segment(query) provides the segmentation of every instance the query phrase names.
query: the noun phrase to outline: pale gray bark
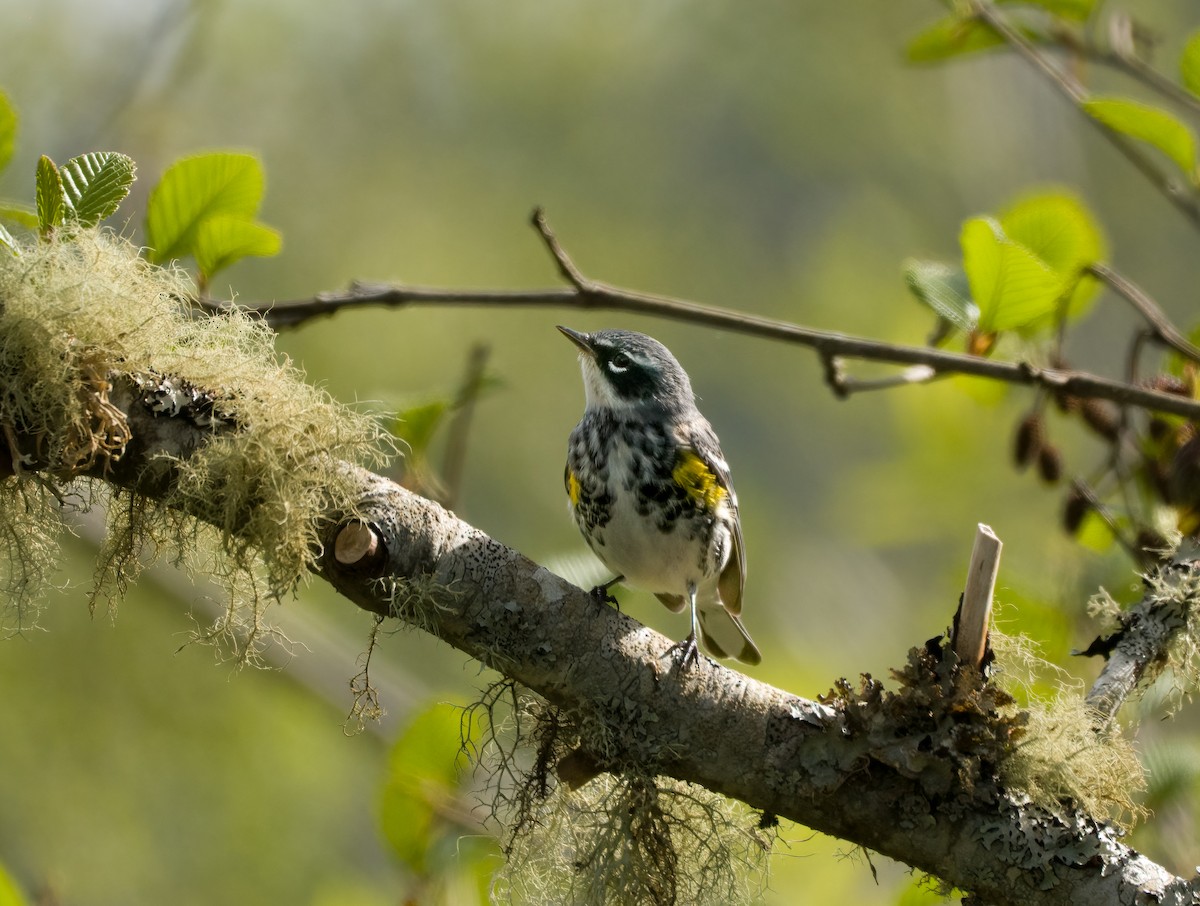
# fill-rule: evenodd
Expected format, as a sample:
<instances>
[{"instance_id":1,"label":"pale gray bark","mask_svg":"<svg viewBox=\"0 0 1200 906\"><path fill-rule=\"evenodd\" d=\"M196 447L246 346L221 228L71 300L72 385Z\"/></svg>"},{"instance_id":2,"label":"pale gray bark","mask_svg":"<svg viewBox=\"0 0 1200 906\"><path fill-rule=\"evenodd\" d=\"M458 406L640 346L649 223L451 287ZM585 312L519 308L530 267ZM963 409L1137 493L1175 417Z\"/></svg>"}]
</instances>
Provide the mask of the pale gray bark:
<instances>
[{"instance_id":1,"label":"pale gray bark","mask_svg":"<svg viewBox=\"0 0 1200 906\"><path fill-rule=\"evenodd\" d=\"M624 756L652 753L655 771L696 784L914 866L994 904L1067 904L1200 903L1195 882L1175 876L1121 843L1115 830L1076 812L1058 818L993 785L961 790L953 784L954 766L939 763L929 735L878 722L866 726L842 704L806 700L704 659L687 671L678 670L669 640L607 606L440 507L373 473L347 465L358 478L367 518L381 545L355 564L338 563L335 553L341 515L332 512L318 573L357 606L384 616L400 615L558 705L636 727L636 748ZM112 400L127 414L134 438L122 459L98 477L160 498L170 485L171 471L150 463L157 452L186 455L212 434L186 419L152 415L129 382L117 378Z\"/></svg>"}]
</instances>

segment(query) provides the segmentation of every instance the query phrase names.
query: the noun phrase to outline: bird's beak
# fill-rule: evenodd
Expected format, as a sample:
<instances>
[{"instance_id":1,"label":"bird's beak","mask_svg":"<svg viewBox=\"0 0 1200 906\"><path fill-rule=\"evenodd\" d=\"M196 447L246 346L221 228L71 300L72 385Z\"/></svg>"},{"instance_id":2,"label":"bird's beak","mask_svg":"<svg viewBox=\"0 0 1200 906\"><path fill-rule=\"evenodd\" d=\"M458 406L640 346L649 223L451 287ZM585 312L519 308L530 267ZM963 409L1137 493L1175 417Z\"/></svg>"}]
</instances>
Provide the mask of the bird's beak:
<instances>
[{"instance_id":1,"label":"bird's beak","mask_svg":"<svg viewBox=\"0 0 1200 906\"><path fill-rule=\"evenodd\" d=\"M594 355L594 351L588 334L579 332L558 324L557 329L576 345L582 352L590 357Z\"/></svg>"}]
</instances>

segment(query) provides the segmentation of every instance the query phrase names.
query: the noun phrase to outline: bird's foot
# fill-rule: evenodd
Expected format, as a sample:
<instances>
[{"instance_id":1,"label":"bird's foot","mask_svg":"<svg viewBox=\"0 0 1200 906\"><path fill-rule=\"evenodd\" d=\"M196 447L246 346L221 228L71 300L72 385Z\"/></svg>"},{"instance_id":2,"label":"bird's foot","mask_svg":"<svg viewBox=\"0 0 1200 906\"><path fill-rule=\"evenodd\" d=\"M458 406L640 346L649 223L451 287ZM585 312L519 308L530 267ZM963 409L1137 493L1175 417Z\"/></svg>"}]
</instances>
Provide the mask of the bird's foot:
<instances>
[{"instance_id":1,"label":"bird's foot","mask_svg":"<svg viewBox=\"0 0 1200 906\"><path fill-rule=\"evenodd\" d=\"M680 670L684 670L697 663L700 656L700 652L694 632L684 639L674 644L667 650L666 654L675 656Z\"/></svg>"},{"instance_id":2,"label":"bird's foot","mask_svg":"<svg viewBox=\"0 0 1200 906\"><path fill-rule=\"evenodd\" d=\"M600 584L592 588L589 593L599 606L610 605L620 611L620 606L617 598L611 593L610 589L619 582L623 580L623 576L618 576L606 583Z\"/></svg>"}]
</instances>

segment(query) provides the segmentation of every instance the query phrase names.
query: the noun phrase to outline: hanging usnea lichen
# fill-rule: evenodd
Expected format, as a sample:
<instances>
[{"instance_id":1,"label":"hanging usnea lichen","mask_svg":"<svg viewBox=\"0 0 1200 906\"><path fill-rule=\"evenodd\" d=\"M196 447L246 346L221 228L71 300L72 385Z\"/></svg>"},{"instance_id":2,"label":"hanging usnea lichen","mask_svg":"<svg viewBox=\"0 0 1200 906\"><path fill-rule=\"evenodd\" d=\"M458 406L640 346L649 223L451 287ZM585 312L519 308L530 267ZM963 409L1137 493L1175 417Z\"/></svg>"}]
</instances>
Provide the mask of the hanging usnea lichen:
<instances>
[{"instance_id":1,"label":"hanging usnea lichen","mask_svg":"<svg viewBox=\"0 0 1200 906\"><path fill-rule=\"evenodd\" d=\"M485 776L493 815L508 832L504 847L506 859L494 882L493 897L497 902L583 904L732 904L759 900L767 880L767 862L776 834L773 826L745 805L698 786L659 775L653 745L635 719L612 724L596 714L570 713L524 693L511 680L495 682L467 712L469 719L481 718L484 730L476 754ZM562 765L583 744L593 751L606 751L616 757L612 767L574 788L561 780Z\"/></svg>"},{"instance_id":2,"label":"hanging usnea lichen","mask_svg":"<svg viewBox=\"0 0 1200 906\"><path fill-rule=\"evenodd\" d=\"M147 264L130 244L106 231L80 231L66 239L20 248L20 255L0 257L0 546L0 565L9 629L28 626L55 565L62 513L110 496L101 478L126 456L137 455L168 478L148 496L136 489L111 492L107 538L96 569L99 593L118 593L146 559L165 548L219 580L231 595L230 621L256 626L260 605L292 592L320 554L319 531L326 513L355 511L354 488L343 464L379 465L391 451L384 435L370 417L348 408L306 382L297 368L274 349L274 335L255 317L233 310L216 316L196 315L185 302L192 290L185 273ZM115 385L124 381L159 418L187 414L204 439L185 452L163 453L140 446L123 411L111 401Z\"/></svg>"}]
</instances>

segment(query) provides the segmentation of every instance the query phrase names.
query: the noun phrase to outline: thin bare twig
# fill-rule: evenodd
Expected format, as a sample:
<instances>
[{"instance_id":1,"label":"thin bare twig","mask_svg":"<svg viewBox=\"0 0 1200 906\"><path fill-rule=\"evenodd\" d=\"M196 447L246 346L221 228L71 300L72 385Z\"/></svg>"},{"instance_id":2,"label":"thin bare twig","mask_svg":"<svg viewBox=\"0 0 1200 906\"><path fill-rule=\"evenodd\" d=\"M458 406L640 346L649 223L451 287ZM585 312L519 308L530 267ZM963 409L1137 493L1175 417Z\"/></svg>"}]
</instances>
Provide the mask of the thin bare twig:
<instances>
[{"instance_id":1,"label":"thin bare twig","mask_svg":"<svg viewBox=\"0 0 1200 906\"><path fill-rule=\"evenodd\" d=\"M442 473L445 490L443 505L453 510L461 490L469 430L476 402L484 386L486 364L490 354L490 347L482 343L472 346L463 380L450 422L448 426Z\"/></svg>"},{"instance_id":2,"label":"thin bare twig","mask_svg":"<svg viewBox=\"0 0 1200 906\"><path fill-rule=\"evenodd\" d=\"M1194 113L1200 113L1200 97L1195 96L1136 54L1127 54L1116 51L1104 51L1094 48L1088 52L1088 57L1098 63L1112 67L1130 76L1170 101L1187 108Z\"/></svg>"},{"instance_id":3,"label":"thin bare twig","mask_svg":"<svg viewBox=\"0 0 1200 906\"><path fill-rule=\"evenodd\" d=\"M557 265L561 276L581 293L602 292L606 287L602 284L588 280L578 269L558 241L545 216L544 209L539 206L534 208L531 218L531 223L542 239Z\"/></svg>"},{"instance_id":4,"label":"thin bare twig","mask_svg":"<svg viewBox=\"0 0 1200 906\"><path fill-rule=\"evenodd\" d=\"M855 393L871 391L893 389L897 387L928 383L946 374L940 375L934 370L925 365L915 365L904 369L897 374L878 378L858 378L845 375L836 362L831 379L826 379L839 398L845 398Z\"/></svg>"},{"instance_id":5,"label":"thin bare twig","mask_svg":"<svg viewBox=\"0 0 1200 906\"><path fill-rule=\"evenodd\" d=\"M1200 402L1084 372L1034 366L1028 363L999 361L922 346L910 346L811 328L784 321L661 295L627 290L587 278L572 262L550 228L542 211L536 209L532 222L570 287L554 289L510 290L460 290L357 282L345 293L322 293L313 298L278 303L256 309L275 329L294 326L314 318L354 307L399 307L422 304L515 307L576 308L630 312L651 315L809 347L826 363L827 380L836 394L844 397L854 388L840 372L840 357L908 366L921 366L922 381L956 373L1019 385L1036 386L1077 397L1102 399L1155 411L1200 419ZM207 311L219 311L223 305L200 302Z\"/></svg>"},{"instance_id":6,"label":"thin bare twig","mask_svg":"<svg viewBox=\"0 0 1200 906\"><path fill-rule=\"evenodd\" d=\"M1152 565L1144 552L1139 549L1135 542L1126 536L1109 507L1105 505L1090 484L1082 479L1076 478L1072 483L1072 490L1086 500L1090 510L1096 513L1117 543L1132 561L1146 568Z\"/></svg>"},{"instance_id":7,"label":"thin bare twig","mask_svg":"<svg viewBox=\"0 0 1200 906\"><path fill-rule=\"evenodd\" d=\"M1086 269L1107 285L1133 306L1148 324L1153 338L1192 361L1200 362L1200 349L1191 343L1170 321L1154 300L1131 281L1105 264L1094 263Z\"/></svg>"},{"instance_id":8,"label":"thin bare twig","mask_svg":"<svg viewBox=\"0 0 1200 906\"><path fill-rule=\"evenodd\" d=\"M1196 113L1200 113L1200 99L1164 73L1154 67L1138 48L1146 43L1144 30L1124 11L1114 11L1107 15L1107 46L1100 43L1094 35L1083 35L1065 26L1052 26L1048 32L1052 41L1044 46L1050 50L1060 49L1076 57L1121 73L1168 101Z\"/></svg>"}]
</instances>

